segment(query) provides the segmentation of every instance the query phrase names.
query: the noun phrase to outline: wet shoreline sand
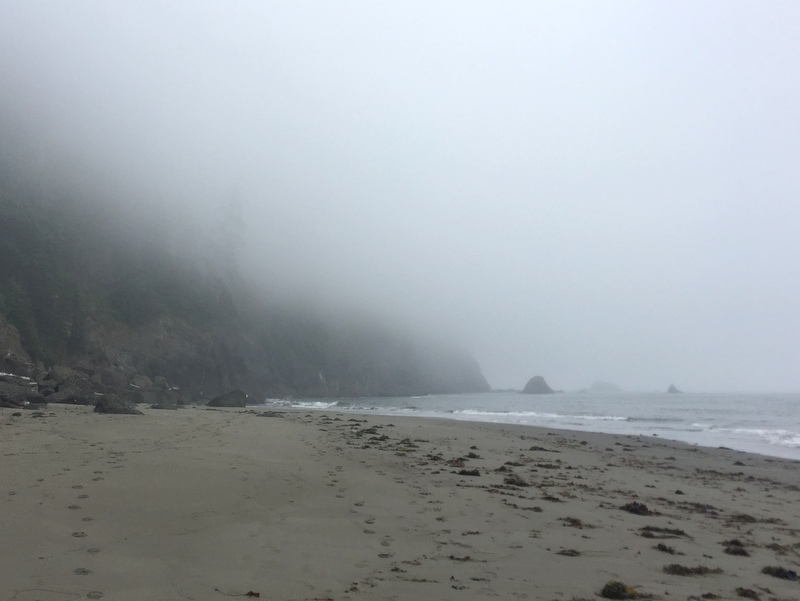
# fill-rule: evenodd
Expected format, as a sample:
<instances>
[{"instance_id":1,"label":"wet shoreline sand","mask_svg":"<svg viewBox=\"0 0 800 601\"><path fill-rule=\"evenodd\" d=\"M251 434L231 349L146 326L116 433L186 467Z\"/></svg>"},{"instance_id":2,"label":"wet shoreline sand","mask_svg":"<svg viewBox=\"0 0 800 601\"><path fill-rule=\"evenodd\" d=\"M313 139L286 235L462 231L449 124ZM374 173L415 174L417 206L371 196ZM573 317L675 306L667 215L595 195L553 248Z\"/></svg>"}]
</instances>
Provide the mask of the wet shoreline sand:
<instances>
[{"instance_id":1,"label":"wet shoreline sand","mask_svg":"<svg viewBox=\"0 0 800 601\"><path fill-rule=\"evenodd\" d=\"M800 462L643 437L548 430L535 427L320 412L188 408L175 411L146 410L143 416L95 415L89 407L51 406L41 412L0 410L3 556L0 566L0 598L18 601L89 599L217 599L258 597L271 600L352 599L596 599L608 581L619 581L650 598L800 599L800 582L761 572L764 567L781 568L783 577L800 571Z\"/></svg>"}]
</instances>

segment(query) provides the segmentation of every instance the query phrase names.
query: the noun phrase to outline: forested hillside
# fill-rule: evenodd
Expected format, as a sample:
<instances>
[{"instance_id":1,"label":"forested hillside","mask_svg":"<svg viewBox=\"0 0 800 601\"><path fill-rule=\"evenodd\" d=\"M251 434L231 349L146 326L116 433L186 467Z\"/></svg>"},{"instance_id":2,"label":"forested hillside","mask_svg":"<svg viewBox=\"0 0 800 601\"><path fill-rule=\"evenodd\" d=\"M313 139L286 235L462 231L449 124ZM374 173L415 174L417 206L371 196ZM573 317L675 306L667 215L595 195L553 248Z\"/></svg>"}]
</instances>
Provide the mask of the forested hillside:
<instances>
[{"instance_id":1,"label":"forested hillside","mask_svg":"<svg viewBox=\"0 0 800 601\"><path fill-rule=\"evenodd\" d=\"M226 259L236 233L224 232L197 245L206 252L188 251L171 238L171 225L141 212L123 210L117 205L48 193L34 193L6 177L0 181L0 370L37 374L61 366L76 368L91 377L96 386L126 386L135 375L165 379L181 402L198 401L237 387L255 397L288 396L408 395L485 390L489 388L473 358L441 345L417 339L370 318L339 320L324 316L310 308L264 301Z\"/></svg>"}]
</instances>

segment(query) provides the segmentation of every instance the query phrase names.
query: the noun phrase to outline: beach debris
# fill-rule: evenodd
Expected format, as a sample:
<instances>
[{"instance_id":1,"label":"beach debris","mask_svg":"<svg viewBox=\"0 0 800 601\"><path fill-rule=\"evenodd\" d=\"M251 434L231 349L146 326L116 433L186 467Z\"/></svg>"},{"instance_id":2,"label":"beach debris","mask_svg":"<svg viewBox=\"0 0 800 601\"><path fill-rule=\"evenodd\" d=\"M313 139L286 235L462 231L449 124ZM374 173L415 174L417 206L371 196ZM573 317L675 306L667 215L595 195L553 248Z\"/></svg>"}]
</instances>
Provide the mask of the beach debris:
<instances>
[{"instance_id":1,"label":"beach debris","mask_svg":"<svg viewBox=\"0 0 800 601\"><path fill-rule=\"evenodd\" d=\"M663 567L663 571L668 574L682 576L706 575L709 574L719 574L723 572L723 570L719 568L710 568L706 566L700 565L693 567L685 566L678 564L670 564Z\"/></svg>"},{"instance_id":2,"label":"beach debris","mask_svg":"<svg viewBox=\"0 0 800 601\"><path fill-rule=\"evenodd\" d=\"M790 552L794 551L796 554L800 549L800 543L796 543L796 544L792 546L786 545L781 545L777 543L772 543L764 546L764 547L773 551L778 555L786 555Z\"/></svg>"},{"instance_id":3,"label":"beach debris","mask_svg":"<svg viewBox=\"0 0 800 601\"><path fill-rule=\"evenodd\" d=\"M519 475L514 473L510 473L509 475L504 478L504 483L508 485L520 487L528 487L532 485Z\"/></svg>"},{"instance_id":4,"label":"beach debris","mask_svg":"<svg viewBox=\"0 0 800 601\"><path fill-rule=\"evenodd\" d=\"M574 549L563 549L559 551L556 554L569 557L577 557L581 555L582 554L578 551Z\"/></svg>"},{"instance_id":5,"label":"beach debris","mask_svg":"<svg viewBox=\"0 0 800 601\"><path fill-rule=\"evenodd\" d=\"M259 417L280 418L284 417L284 413L276 411L270 410L269 411L265 411L255 414Z\"/></svg>"},{"instance_id":6,"label":"beach debris","mask_svg":"<svg viewBox=\"0 0 800 601\"><path fill-rule=\"evenodd\" d=\"M653 539L665 539L683 537L691 538L682 529L673 529L650 526L646 526L640 529L640 536Z\"/></svg>"},{"instance_id":7,"label":"beach debris","mask_svg":"<svg viewBox=\"0 0 800 601\"><path fill-rule=\"evenodd\" d=\"M730 522L747 523L756 523L758 520L754 517L750 515L746 514L737 514L730 517L728 521Z\"/></svg>"},{"instance_id":8,"label":"beach debris","mask_svg":"<svg viewBox=\"0 0 800 601\"><path fill-rule=\"evenodd\" d=\"M778 578L793 581L797 581L800 577L795 571L791 570L778 566L765 566L761 571L762 573Z\"/></svg>"},{"instance_id":9,"label":"beach debris","mask_svg":"<svg viewBox=\"0 0 800 601\"><path fill-rule=\"evenodd\" d=\"M238 593L227 593L223 591L218 588L215 588L214 591L226 596L231 597L239 597L256 598L260 598L260 592L256 592L251 590L246 593L236 594Z\"/></svg>"},{"instance_id":10,"label":"beach debris","mask_svg":"<svg viewBox=\"0 0 800 601\"><path fill-rule=\"evenodd\" d=\"M547 494L543 494L545 495L542 495L541 499L544 500L551 502L562 502L562 499L559 498L552 495Z\"/></svg>"},{"instance_id":11,"label":"beach debris","mask_svg":"<svg viewBox=\"0 0 800 601\"><path fill-rule=\"evenodd\" d=\"M739 597L742 597L759 601L761 597L754 590L742 587L738 587L735 591Z\"/></svg>"},{"instance_id":12,"label":"beach debris","mask_svg":"<svg viewBox=\"0 0 800 601\"><path fill-rule=\"evenodd\" d=\"M477 469L463 469L458 472L458 475L465 476L479 477L481 475L479 470Z\"/></svg>"},{"instance_id":13,"label":"beach debris","mask_svg":"<svg viewBox=\"0 0 800 601\"><path fill-rule=\"evenodd\" d=\"M609 581L603 588L600 593L601 597L609 599L636 599L641 597L638 591L620 581Z\"/></svg>"},{"instance_id":14,"label":"beach debris","mask_svg":"<svg viewBox=\"0 0 800 601\"><path fill-rule=\"evenodd\" d=\"M541 507L535 506L525 507L521 506L514 502L510 502L506 499L502 499L502 502L509 507L520 510L525 511L532 511L538 513L543 511Z\"/></svg>"},{"instance_id":15,"label":"beach debris","mask_svg":"<svg viewBox=\"0 0 800 601\"><path fill-rule=\"evenodd\" d=\"M747 550L744 545L740 540L736 539L721 542L725 546L724 551L726 554L738 556L744 556L749 558L750 554Z\"/></svg>"},{"instance_id":16,"label":"beach debris","mask_svg":"<svg viewBox=\"0 0 800 601\"><path fill-rule=\"evenodd\" d=\"M709 515L715 517L719 515L719 510L712 505L694 502L682 502L677 505L678 508L687 511Z\"/></svg>"},{"instance_id":17,"label":"beach debris","mask_svg":"<svg viewBox=\"0 0 800 601\"><path fill-rule=\"evenodd\" d=\"M558 453L561 451L545 448L546 447L537 446L533 446L529 448L529 451L548 452L553 452Z\"/></svg>"},{"instance_id":18,"label":"beach debris","mask_svg":"<svg viewBox=\"0 0 800 601\"><path fill-rule=\"evenodd\" d=\"M581 519L572 517L563 517L558 520L564 522L564 526L572 527L577 529L590 528L594 528L594 526L590 524L583 522Z\"/></svg>"},{"instance_id":19,"label":"beach debris","mask_svg":"<svg viewBox=\"0 0 800 601\"><path fill-rule=\"evenodd\" d=\"M621 509L630 513L637 515L642 515L646 516L653 515L653 512L643 503L637 501L633 501L622 506Z\"/></svg>"},{"instance_id":20,"label":"beach debris","mask_svg":"<svg viewBox=\"0 0 800 601\"><path fill-rule=\"evenodd\" d=\"M674 548L666 545L662 543L660 543L653 547L653 548L659 551L673 555L678 554Z\"/></svg>"}]
</instances>

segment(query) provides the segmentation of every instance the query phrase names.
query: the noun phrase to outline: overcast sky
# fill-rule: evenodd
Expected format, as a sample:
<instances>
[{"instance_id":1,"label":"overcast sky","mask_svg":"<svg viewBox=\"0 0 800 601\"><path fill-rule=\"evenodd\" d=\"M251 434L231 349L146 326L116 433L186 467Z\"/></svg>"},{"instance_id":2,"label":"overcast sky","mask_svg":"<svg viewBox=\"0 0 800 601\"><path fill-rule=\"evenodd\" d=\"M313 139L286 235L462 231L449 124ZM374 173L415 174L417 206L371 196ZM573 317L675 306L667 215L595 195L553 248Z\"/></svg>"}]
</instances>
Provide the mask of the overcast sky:
<instances>
[{"instance_id":1,"label":"overcast sky","mask_svg":"<svg viewBox=\"0 0 800 601\"><path fill-rule=\"evenodd\" d=\"M577 389L602 378L630 390L664 390L670 383L692 391L800 390L800 2L498 2L438 1L368 2L144 2L47 2L3 0L0 4L0 97L4 122L23 134L46 131L49 152L68 156L113 180L180 209L216 206L235 191L243 206L247 239L240 260L244 272L273 287L335 305L364 306L456 337L471 349L494 387L522 387L529 377L541 373L554 388Z\"/></svg>"}]
</instances>

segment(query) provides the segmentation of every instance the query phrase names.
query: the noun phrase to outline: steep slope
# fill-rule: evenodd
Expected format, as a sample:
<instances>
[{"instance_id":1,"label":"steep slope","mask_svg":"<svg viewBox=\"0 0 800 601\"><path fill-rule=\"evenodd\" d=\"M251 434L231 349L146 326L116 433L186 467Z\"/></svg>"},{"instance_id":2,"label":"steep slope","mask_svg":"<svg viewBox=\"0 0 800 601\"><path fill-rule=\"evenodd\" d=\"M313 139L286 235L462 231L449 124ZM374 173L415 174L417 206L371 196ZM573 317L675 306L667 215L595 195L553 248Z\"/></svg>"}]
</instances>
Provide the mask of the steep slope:
<instances>
[{"instance_id":1,"label":"steep slope","mask_svg":"<svg viewBox=\"0 0 800 601\"><path fill-rule=\"evenodd\" d=\"M61 365L77 368L98 388L126 388L136 374L166 382L172 396L184 402L206 399L233 388L241 388L254 397L287 396L411 395L489 390L476 362L470 356L438 344L423 342L374 320L343 324L306 310L263 302L220 257L225 258L227 239L210 240L206 255L184 252L169 243L170 230L156 218L146 218L100 202L76 201L50 194L32 194L0 174L0 337L0 371L33 374Z\"/></svg>"}]
</instances>

